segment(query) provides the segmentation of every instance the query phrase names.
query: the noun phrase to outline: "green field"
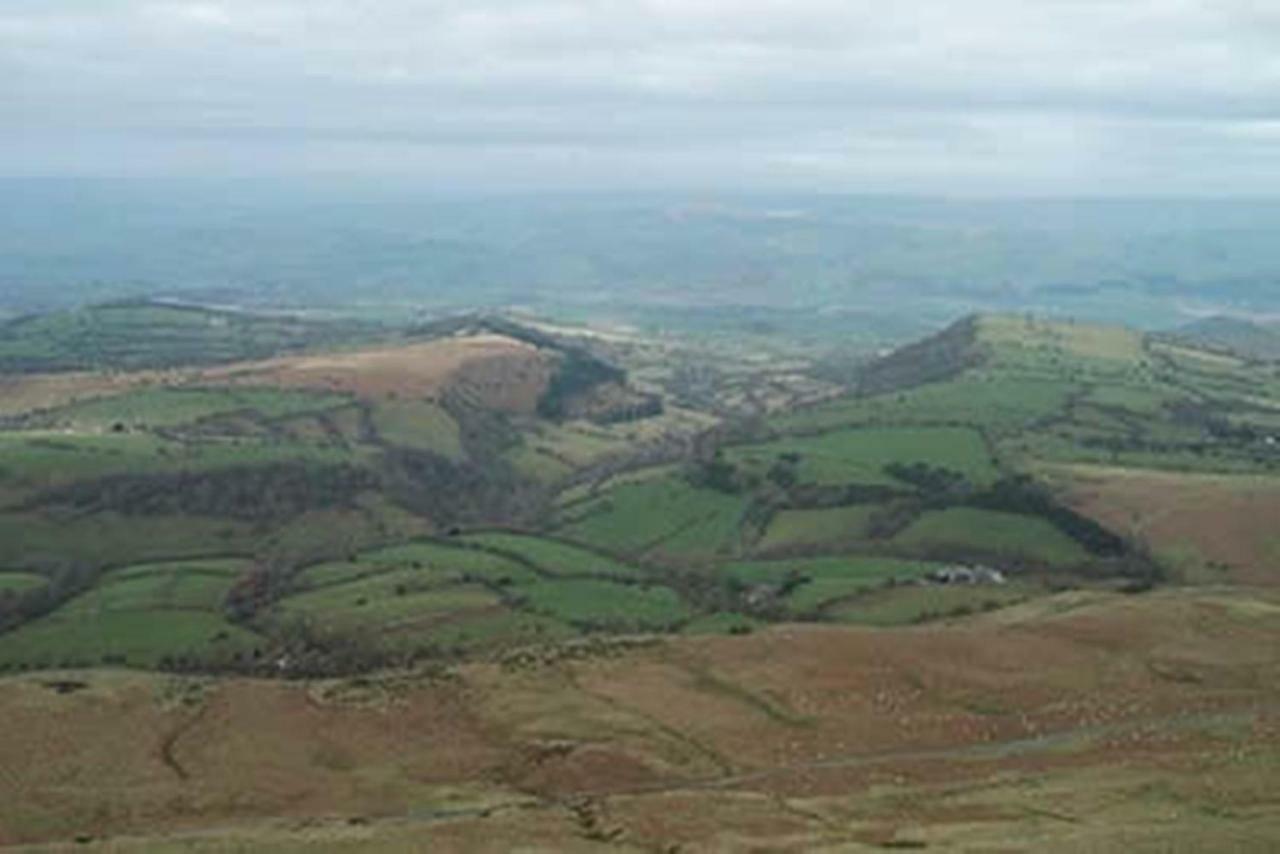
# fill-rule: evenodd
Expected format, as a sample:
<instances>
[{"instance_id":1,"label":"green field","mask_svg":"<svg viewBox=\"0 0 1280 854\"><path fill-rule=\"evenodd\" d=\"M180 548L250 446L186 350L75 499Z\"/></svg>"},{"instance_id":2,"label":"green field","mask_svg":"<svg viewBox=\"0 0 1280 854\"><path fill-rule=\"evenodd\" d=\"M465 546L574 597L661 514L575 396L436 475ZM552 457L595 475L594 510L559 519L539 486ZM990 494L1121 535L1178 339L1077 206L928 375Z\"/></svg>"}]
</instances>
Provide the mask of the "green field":
<instances>
[{"instance_id":1,"label":"green field","mask_svg":"<svg viewBox=\"0 0 1280 854\"><path fill-rule=\"evenodd\" d=\"M506 610L501 612L478 612L461 619L452 619L431 625L428 637L433 644L456 651L471 652L493 649L508 649L533 644L556 643L581 636L578 630L564 622L545 615L521 611Z\"/></svg>"},{"instance_id":2,"label":"green field","mask_svg":"<svg viewBox=\"0 0 1280 854\"><path fill-rule=\"evenodd\" d=\"M283 598L269 614L268 623L303 618L323 631L345 632L362 643L384 651L411 651L429 649L444 651L474 651L495 646L506 647L560 640L576 635L574 628L550 615L512 609L489 585L505 588L510 581L516 584L511 595L521 598L544 582L525 568L484 552L465 549L449 550L468 560L461 563L423 560L429 552L422 543L384 551L360 558L365 562L318 565L303 572L297 582L301 592ZM459 582L464 577L484 577L485 584ZM412 558L410 565L403 565L402 558Z\"/></svg>"},{"instance_id":3,"label":"green field","mask_svg":"<svg viewBox=\"0 0 1280 854\"><path fill-rule=\"evenodd\" d=\"M1080 545L1042 518L973 508L952 508L927 513L898 534L893 541L894 545L931 554L952 551L964 554L983 554L1008 560L1023 559L1056 566L1069 566L1087 562L1090 556Z\"/></svg>"},{"instance_id":4,"label":"green field","mask_svg":"<svg viewBox=\"0 0 1280 854\"><path fill-rule=\"evenodd\" d=\"M1077 384L1062 376L1024 376L998 373L970 375L949 382L926 385L907 390L864 398L848 398L778 416L769 422L774 428L786 432L803 432L838 429L850 425L917 425L963 423L980 426L996 435L1018 432L1040 419L1062 412Z\"/></svg>"},{"instance_id":5,"label":"green field","mask_svg":"<svg viewBox=\"0 0 1280 854\"><path fill-rule=\"evenodd\" d=\"M284 617L298 616L309 617L319 625L349 629L358 627L362 630L377 632L408 626L444 616L491 609L502 606L499 598L486 588L476 585L432 586L432 576L428 571L407 569L393 571L332 585L285 597L276 607L277 614Z\"/></svg>"},{"instance_id":6,"label":"green field","mask_svg":"<svg viewBox=\"0 0 1280 854\"><path fill-rule=\"evenodd\" d=\"M840 603L826 612L825 616L837 622L883 627L907 625L950 616L961 616L1018 603L1035 596L1044 595L1045 589L1030 583L1011 582L1004 585L913 585L876 590Z\"/></svg>"},{"instance_id":7,"label":"green field","mask_svg":"<svg viewBox=\"0 0 1280 854\"><path fill-rule=\"evenodd\" d=\"M185 516L123 516L111 513L62 517L33 513L0 514L0 562L13 567L38 566L41 562L75 560L98 564L120 564L128 562L219 554L250 553L261 538L249 524L231 520Z\"/></svg>"},{"instance_id":8,"label":"green field","mask_svg":"<svg viewBox=\"0 0 1280 854\"><path fill-rule=\"evenodd\" d=\"M137 390L76 404L42 414L39 420L72 429L106 431L118 425L131 429L174 427L218 415L245 412L264 419L275 419L300 413L321 411L346 404L350 399L338 395L281 389L156 387Z\"/></svg>"},{"instance_id":9,"label":"green field","mask_svg":"<svg viewBox=\"0 0 1280 854\"><path fill-rule=\"evenodd\" d=\"M434 452L454 460L465 459L460 428L456 420L439 405L428 401L411 401L395 400L378 402L371 412L372 422L381 440L392 445Z\"/></svg>"},{"instance_id":10,"label":"green field","mask_svg":"<svg viewBox=\"0 0 1280 854\"><path fill-rule=\"evenodd\" d=\"M275 315L255 315L138 301L112 303L15 319L0 326L0 371L25 372L112 368L135 369L240 361L317 347L334 346L368 336L373 328L358 322L319 322Z\"/></svg>"},{"instance_id":11,"label":"green field","mask_svg":"<svg viewBox=\"0 0 1280 854\"><path fill-rule=\"evenodd\" d=\"M644 571L615 559L583 548L541 537L503 532L488 532L468 535L460 538L460 542L515 555L552 575L559 576L599 576L636 577L643 575Z\"/></svg>"},{"instance_id":12,"label":"green field","mask_svg":"<svg viewBox=\"0 0 1280 854\"><path fill-rule=\"evenodd\" d=\"M52 431L0 432L0 482L24 488L44 487L118 474L139 475L178 471L194 471L298 461L322 463L359 462L368 455L332 446L299 442L278 442L260 439L215 439L187 442L172 441L147 433L123 434L64 434Z\"/></svg>"},{"instance_id":13,"label":"green field","mask_svg":"<svg viewBox=\"0 0 1280 854\"><path fill-rule=\"evenodd\" d=\"M668 476L646 481L624 483L594 499L574 507L568 523L556 533L612 552L637 555L653 552L676 557L708 557L733 551L739 543L741 520L747 504L743 497L695 487L678 476Z\"/></svg>"},{"instance_id":14,"label":"green field","mask_svg":"<svg viewBox=\"0 0 1280 854\"><path fill-rule=\"evenodd\" d=\"M890 582L907 582L925 575L937 568L937 564L892 558L858 557L830 557L748 562L728 564L720 572L744 585L791 586L791 592L780 601L788 612L795 615L811 615L827 603L880 587Z\"/></svg>"},{"instance_id":15,"label":"green field","mask_svg":"<svg viewBox=\"0 0 1280 854\"><path fill-rule=\"evenodd\" d=\"M0 594L9 593L21 593L37 589L46 585L47 581L44 577L33 573L0 571Z\"/></svg>"},{"instance_id":16,"label":"green field","mask_svg":"<svg viewBox=\"0 0 1280 854\"><path fill-rule=\"evenodd\" d=\"M507 459L525 475L542 482L553 483L592 461L608 454L626 450L627 443L601 429L577 424L538 424L525 432L520 443L507 454Z\"/></svg>"},{"instance_id":17,"label":"green field","mask_svg":"<svg viewBox=\"0 0 1280 854\"><path fill-rule=\"evenodd\" d=\"M688 618L691 613L688 607L672 589L660 586L629 585L590 579L566 579L543 582L523 588L519 592L523 600L523 607L583 628L656 629L670 628Z\"/></svg>"},{"instance_id":18,"label":"green field","mask_svg":"<svg viewBox=\"0 0 1280 854\"><path fill-rule=\"evenodd\" d=\"M988 483L998 475L990 454L978 432L965 428L922 428L900 427L832 431L815 436L788 438L764 444L735 447L725 451L730 462L763 475L784 454L799 457L795 472L800 482L824 485L863 484L898 485L898 481L883 471L887 465L921 463L962 473L973 483Z\"/></svg>"},{"instance_id":19,"label":"green field","mask_svg":"<svg viewBox=\"0 0 1280 854\"><path fill-rule=\"evenodd\" d=\"M36 640L80 620L56 660L118 661L149 666L175 656L213 661L254 645L276 650L284 631L331 630L386 651L468 650L563 639L591 630L745 632L759 619L831 619L898 624L1038 594L1026 584L991 585L955 592L910 583L940 562L975 561L1042 572L1115 571L1124 561L1100 561L1048 520L1070 527L1098 551L1114 550L1104 533L1076 525L1059 496L1021 489L1010 476L1059 460L1194 471L1264 472L1280 468L1280 380L1258 365L1155 341L1123 330L1001 316L958 325L936 342L849 383L850 394L809 407L769 413L781 386L755 383L767 356L727 366L720 404L764 407L749 416L684 408L704 377L699 371L649 370L646 383L681 382L674 408L691 414L678 433L663 418L604 425L470 410L417 398L356 402L346 396L264 388L198 387L190 374L86 402L12 417L0 434L0 590L29 591L69 570L104 570L96 586L0 638L0 661L33 663ZM251 560L272 568L272 597L238 628L224 625L226 590ZM802 354L773 369L799 383L804 394L829 395ZM181 612L197 615L196 628L165 643L155 629ZM1007 496L1025 495L1042 516L977 509L977 505L1008 507ZM91 655L87 639L104 626L124 639ZM163 495L202 500L166 505Z\"/></svg>"},{"instance_id":20,"label":"green field","mask_svg":"<svg viewBox=\"0 0 1280 854\"><path fill-rule=\"evenodd\" d=\"M416 542L359 553L350 561L321 563L302 570L294 580L295 589L304 590L345 582L364 577L406 570L437 583L479 580L494 584L526 584L539 580L537 573L525 565L502 556L479 549L425 542Z\"/></svg>"},{"instance_id":21,"label":"green field","mask_svg":"<svg viewBox=\"0 0 1280 854\"><path fill-rule=\"evenodd\" d=\"M227 593L238 574L248 566L247 561L229 559L190 561L154 564L144 564L108 572L93 589L64 605L60 612L66 615L89 615L110 611L171 610L191 609L215 612L221 608Z\"/></svg>"},{"instance_id":22,"label":"green field","mask_svg":"<svg viewBox=\"0 0 1280 854\"><path fill-rule=\"evenodd\" d=\"M94 588L68 601L49 615L0 636L0 666L91 666L106 662L154 668L164 659L182 658L203 661L247 652L263 640L248 629L228 623L221 613L225 596L245 562L233 560L205 560L132 566L106 573Z\"/></svg>"},{"instance_id":23,"label":"green field","mask_svg":"<svg viewBox=\"0 0 1280 854\"><path fill-rule=\"evenodd\" d=\"M756 550L764 552L797 547L836 546L865 539L869 520L879 508L873 504L856 505L806 510L781 510L774 515L765 531L764 536L756 543Z\"/></svg>"},{"instance_id":24,"label":"green field","mask_svg":"<svg viewBox=\"0 0 1280 854\"><path fill-rule=\"evenodd\" d=\"M107 611L90 615L60 616L58 612L0 636L0 665L11 667L89 667L111 663L153 668L161 665L165 659L183 658L202 661L248 653L263 641L258 635L228 622L216 614L185 610L148 610L144 611Z\"/></svg>"}]
</instances>

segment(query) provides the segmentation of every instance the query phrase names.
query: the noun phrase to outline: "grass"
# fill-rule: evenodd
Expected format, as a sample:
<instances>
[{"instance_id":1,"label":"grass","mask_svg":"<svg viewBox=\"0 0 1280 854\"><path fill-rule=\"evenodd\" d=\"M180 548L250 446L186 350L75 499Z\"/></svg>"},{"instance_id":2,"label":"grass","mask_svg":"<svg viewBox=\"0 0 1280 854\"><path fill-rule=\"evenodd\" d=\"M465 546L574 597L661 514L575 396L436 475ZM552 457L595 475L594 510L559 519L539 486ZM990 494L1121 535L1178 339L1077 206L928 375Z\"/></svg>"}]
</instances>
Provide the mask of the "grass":
<instances>
[{"instance_id":1,"label":"grass","mask_svg":"<svg viewBox=\"0 0 1280 854\"><path fill-rule=\"evenodd\" d=\"M957 616L1010 605L1042 593L1042 589L1031 584L1011 583L1003 585L919 585L903 586L870 592L843 603L827 611L827 616L835 621L862 625L887 627L912 624L945 616Z\"/></svg>"},{"instance_id":2,"label":"grass","mask_svg":"<svg viewBox=\"0 0 1280 854\"><path fill-rule=\"evenodd\" d=\"M229 623L218 614L189 610L113 610L85 613L70 609L65 613L60 609L51 615L0 636L0 665L36 667L92 666L111 661L141 667L157 667L165 657L181 656L201 659L249 650L262 639L244 628Z\"/></svg>"},{"instance_id":3,"label":"grass","mask_svg":"<svg viewBox=\"0 0 1280 854\"><path fill-rule=\"evenodd\" d=\"M1162 385L1108 384L1099 386L1090 392L1086 398L1087 402L1100 406L1120 408L1144 417L1156 417L1164 414L1166 406L1184 396L1174 389Z\"/></svg>"},{"instance_id":4,"label":"grass","mask_svg":"<svg viewBox=\"0 0 1280 854\"><path fill-rule=\"evenodd\" d=\"M771 426L784 432L803 432L835 429L851 425L918 425L963 423L982 427L996 435L1016 433L1039 420L1062 412L1079 384L1062 376L1022 376L998 373L968 375L949 382L930 384L904 391L863 398L847 398L776 417L770 421Z\"/></svg>"},{"instance_id":5,"label":"grass","mask_svg":"<svg viewBox=\"0 0 1280 854\"><path fill-rule=\"evenodd\" d=\"M46 585L48 581L43 577L33 573L0 571L0 595L7 592L16 593L21 593L40 588Z\"/></svg>"},{"instance_id":6,"label":"grass","mask_svg":"<svg viewBox=\"0 0 1280 854\"><path fill-rule=\"evenodd\" d=\"M473 614L464 618L433 625L431 629L431 641L446 647L459 647L471 651L501 647L511 647L564 641L580 635L576 629L564 622L542 614L508 610L500 613Z\"/></svg>"},{"instance_id":7,"label":"grass","mask_svg":"<svg viewBox=\"0 0 1280 854\"><path fill-rule=\"evenodd\" d=\"M872 504L855 505L807 510L781 510L774 515L756 547L757 551L768 551L799 546L835 545L864 539L869 520L879 507Z\"/></svg>"},{"instance_id":8,"label":"grass","mask_svg":"<svg viewBox=\"0 0 1280 854\"><path fill-rule=\"evenodd\" d=\"M225 621L221 610L227 592L246 563L238 560L201 560L137 565L107 572L92 589L67 601L49 615L0 636L0 664L34 666L95 665L106 662L153 668L166 658L182 657L202 660L247 651L262 640L253 632Z\"/></svg>"},{"instance_id":9,"label":"grass","mask_svg":"<svg viewBox=\"0 0 1280 854\"><path fill-rule=\"evenodd\" d=\"M416 542L362 553L359 560L372 564L387 566L421 566L440 571L455 579L476 578L494 582L526 583L537 580L537 575L527 567L505 557L462 545L455 546L431 542Z\"/></svg>"},{"instance_id":10,"label":"grass","mask_svg":"<svg viewBox=\"0 0 1280 854\"><path fill-rule=\"evenodd\" d=\"M980 341L998 348L1019 348L1040 347L1080 359L1093 359L1120 362L1135 362L1143 357L1143 339L1141 334L1125 327L1094 324L1081 324L1004 315L987 315L979 319L977 335Z\"/></svg>"},{"instance_id":11,"label":"grass","mask_svg":"<svg viewBox=\"0 0 1280 854\"><path fill-rule=\"evenodd\" d=\"M186 609L218 611L238 574L248 565L246 561L230 559L180 562L138 565L106 573L94 588L71 601L60 609L66 615L91 614L106 611L130 611L156 609Z\"/></svg>"},{"instance_id":12,"label":"grass","mask_svg":"<svg viewBox=\"0 0 1280 854\"><path fill-rule=\"evenodd\" d=\"M268 420L306 412L321 411L346 404L348 400L342 396L281 389L152 387L76 404L47 413L42 420L79 430L107 430L116 424L145 428L172 427L223 414L247 412Z\"/></svg>"},{"instance_id":13,"label":"grass","mask_svg":"<svg viewBox=\"0 0 1280 854\"><path fill-rule=\"evenodd\" d=\"M767 625L765 622L747 615L729 612L717 612L696 617L684 625L681 629L682 634L697 635L745 634Z\"/></svg>"},{"instance_id":14,"label":"grass","mask_svg":"<svg viewBox=\"0 0 1280 854\"><path fill-rule=\"evenodd\" d=\"M570 468L585 465L603 456L625 449L628 442L604 429L580 423L571 422L566 424L539 423L523 436L525 450L561 461Z\"/></svg>"},{"instance_id":15,"label":"grass","mask_svg":"<svg viewBox=\"0 0 1280 854\"><path fill-rule=\"evenodd\" d=\"M545 447L524 443L509 451L505 456L506 460L523 476L545 484L553 484L563 479L573 471L573 467L568 461L555 455L551 450Z\"/></svg>"},{"instance_id":16,"label":"grass","mask_svg":"<svg viewBox=\"0 0 1280 854\"><path fill-rule=\"evenodd\" d=\"M488 609L500 606L502 602L490 591L477 585L456 585L433 588L430 573L409 569L393 571L287 596L278 603L275 612L281 617L302 616L313 618L319 625L367 631L382 630L464 612Z\"/></svg>"},{"instance_id":17,"label":"grass","mask_svg":"<svg viewBox=\"0 0 1280 854\"><path fill-rule=\"evenodd\" d=\"M136 475L187 470L192 471L296 461L327 463L358 462L364 455L336 447L300 442L276 442L253 439L223 439L194 442L169 441L148 433L112 434L66 434L55 431L0 432L0 482L22 488L35 489L116 474Z\"/></svg>"},{"instance_id":18,"label":"grass","mask_svg":"<svg viewBox=\"0 0 1280 854\"><path fill-rule=\"evenodd\" d=\"M959 472L975 483L987 483L997 477L997 471L979 434L968 428L922 428L900 427L832 431L811 437L790 438L764 444L731 448L726 454L729 460L762 474L783 455L798 455L797 474L800 482L827 485L854 483L893 485L899 482L884 472L885 466L895 463L908 464L921 462Z\"/></svg>"},{"instance_id":19,"label":"grass","mask_svg":"<svg viewBox=\"0 0 1280 854\"><path fill-rule=\"evenodd\" d=\"M337 344L369 333L369 328L357 323L318 323L280 316L262 316L133 301L114 303L17 319L0 326L0 371L21 372L111 368L126 369L216 363L252 359L306 348Z\"/></svg>"},{"instance_id":20,"label":"grass","mask_svg":"<svg viewBox=\"0 0 1280 854\"><path fill-rule=\"evenodd\" d=\"M789 579L800 578L805 580L795 586L782 603L789 612L796 615L811 614L829 602L880 587L891 581L902 582L922 577L937 568L937 564L892 558L855 556L851 557L827 557L733 563L721 569L724 574L746 585L781 585Z\"/></svg>"},{"instance_id":21,"label":"grass","mask_svg":"<svg viewBox=\"0 0 1280 854\"><path fill-rule=\"evenodd\" d=\"M613 558L573 545L535 536L503 532L488 532L463 536L460 541L489 549L493 549L517 555L552 575L561 576L583 575L600 576L635 577L642 575L642 570Z\"/></svg>"},{"instance_id":22,"label":"grass","mask_svg":"<svg viewBox=\"0 0 1280 854\"><path fill-rule=\"evenodd\" d=\"M130 517L107 513L63 518L36 513L0 514L0 563L10 567L35 567L48 560L59 561L75 560L100 565L218 554L251 553L261 538L249 524L213 518L182 516L158 516Z\"/></svg>"},{"instance_id":23,"label":"grass","mask_svg":"<svg viewBox=\"0 0 1280 854\"><path fill-rule=\"evenodd\" d=\"M994 558L1027 560L1061 566L1083 563L1090 557L1083 547L1042 518L971 508L952 508L924 514L892 540L897 545L924 552L955 551L990 555Z\"/></svg>"},{"instance_id":24,"label":"grass","mask_svg":"<svg viewBox=\"0 0 1280 854\"><path fill-rule=\"evenodd\" d=\"M624 483L594 499L573 508L573 515L559 533L612 552L637 555L650 553L679 557L706 557L732 552L738 544L742 517L746 507L746 498L691 486L680 476L668 476L645 481Z\"/></svg>"},{"instance_id":25,"label":"grass","mask_svg":"<svg viewBox=\"0 0 1280 854\"><path fill-rule=\"evenodd\" d=\"M426 542L418 542L359 553L348 560L324 562L302 569L293 580L293 589L302 592L378 576L412 581L414 585L444 585L468 581L480 581L501 586L529 584L539 580L538 574L528 567L502 556L472 548L447 546Z\"/></svg>"},{"instance_id":26,"label":"grass","mask_svg":"<svg viewBox=\"0 0 1280 854\"><path fill-rule=\"evenodd\" d=\"M671 627L690 617L690 609L672 589L660 586L625 585L607 581L590 579L566 579L542 582L520 590L524 607L580 627L605 626L638 629L662 629Z\"/></svg>"},{"instance_id":27,"label":"grass","mask_svg":"<svg viewBox=\"0 0 1280 854\"><path fill-rule=\"evenodd\" d=\"M461 433L458 423L439 405L429 401L386 400L378 403L373 409L371 415L374 427L383 441L397 446L434 452L454 460L460 460L466 457L461 438Z\"/></svg>"}]
</instances>

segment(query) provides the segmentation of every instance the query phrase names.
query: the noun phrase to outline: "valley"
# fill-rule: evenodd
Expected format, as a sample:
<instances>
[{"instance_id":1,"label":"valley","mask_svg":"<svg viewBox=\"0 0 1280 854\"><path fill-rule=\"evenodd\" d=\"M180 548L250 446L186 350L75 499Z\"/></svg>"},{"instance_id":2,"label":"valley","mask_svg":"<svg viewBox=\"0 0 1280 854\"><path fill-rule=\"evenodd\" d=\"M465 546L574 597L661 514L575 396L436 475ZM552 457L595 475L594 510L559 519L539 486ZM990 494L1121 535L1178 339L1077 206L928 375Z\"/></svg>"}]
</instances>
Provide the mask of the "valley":
<instances>
[{"instance_id":1,"label":"valley","mask_svg":"<svg viewBox=\"0 0 1280 854\"><path fill-rule=\"evenodd\" d=\"M544 848L741 848L715 828L730 821L780 849L987 845L1009 832L1091 844L1088 795L1060 799L1064 782L1079 779L1181 817L1140 830L1149 845L1219 829L1214 816L1236 815L1241 840L1275 831L1275 801L1254 797L1276 752L1276 545L1267 525L1280 507L1280 373L1270 361L1174 336L1023 315L974 315L889 353L846 355L846 380L832 374L829 346L788 340L776 349L538 319L522 314L464 314L404 327L269 318L308 329L270 342L233 334L218 357L194 363L128 311L171 315L214 336L259 320L191 306L112 304L71 326L99 328L102 346L72 360L56 342L5 376L0 449L0 701L30 741L5 748L29 793L0 810L0 841L65 844L75 832L126 850L202 850L219 844L396 848L424 829L465 848L501 850L526 834ZM126 718L151 721L99 763L83 753ZM270 772L238 792L230 785L243 750L274 755ZM1200 772L1239 754L1218 772L1222 785L1208 788ZM122 768L118 786L82 776ZM1156 767L1173 775L1149 792Z\"/></svg>"}]
</instances>

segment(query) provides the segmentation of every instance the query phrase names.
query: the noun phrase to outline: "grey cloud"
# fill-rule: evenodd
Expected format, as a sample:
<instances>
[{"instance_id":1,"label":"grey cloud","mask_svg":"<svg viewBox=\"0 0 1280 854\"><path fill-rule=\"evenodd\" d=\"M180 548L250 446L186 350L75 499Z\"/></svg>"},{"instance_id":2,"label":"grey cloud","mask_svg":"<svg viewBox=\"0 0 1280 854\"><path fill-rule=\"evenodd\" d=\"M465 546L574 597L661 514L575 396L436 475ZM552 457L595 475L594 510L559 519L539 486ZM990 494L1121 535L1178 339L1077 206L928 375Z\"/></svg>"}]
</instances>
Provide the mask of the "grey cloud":
<instances>
[{"instance_id":1,"label":"grey cloud","mask_svg":"<svg viewBox=\"0 0 1280 854\"><path fill-rule=\"evenodd\" d=\"M12 173L363 171L403 170L409 178L553 186L609 186L639 183L925 191L1059 192L1280 192L1273 151L1280 108L1280 10L1262 0L1008 0L868 2L864 0L473 0L10 0L0 9L0 157Z\"/></svg>"}]
</instances>

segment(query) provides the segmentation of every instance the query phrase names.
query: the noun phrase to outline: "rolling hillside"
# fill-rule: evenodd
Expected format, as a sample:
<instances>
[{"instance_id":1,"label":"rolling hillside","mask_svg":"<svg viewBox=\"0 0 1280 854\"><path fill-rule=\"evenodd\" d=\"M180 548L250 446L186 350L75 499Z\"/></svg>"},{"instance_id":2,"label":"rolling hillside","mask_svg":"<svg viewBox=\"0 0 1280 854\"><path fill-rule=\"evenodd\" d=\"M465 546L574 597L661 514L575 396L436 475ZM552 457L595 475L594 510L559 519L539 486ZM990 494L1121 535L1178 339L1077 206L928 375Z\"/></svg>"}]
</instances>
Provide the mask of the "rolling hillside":
<instances>
[{"instance_id":1,"label":"rolling hillside","mask_svg":"<svg viewBox=\"0 0 1280 854\"><path fill-rule=\"evenodd\" d=\"M1120 328L989 314L974 316L868 365L846 394L750 421L663 410L661 383L632 389L624 367L599 358L589 346L500 318L462 317L333 350L159 371L10 376L14 403L0 436L0 565L17 580L3 597L0 665L19 668L103 663L265 672L283 654L299 672L346 672L385 662L458 657L601 632L739 630L779 619L903 625L1004 608L1070 588L1142 590L1167 582L1236 579L1272 584L1267 540L1242 534L1228 548L1196 531L1195 514L1172 531L1132 510L1142 484L1162 483L1170 498L1210 477L1218 490L1268 475L1279 465L1280 387L1264 369L1240 359ZM235 559L240 568L200 607L244 641L226 645L215 627L202 637L166 631L164 602L92 611L141 640L122 651L57 637L62 627L126 573L172 562ZM599 400L655 400L614 419ZM466 535L497 526L524 532L504 542ZM1270 512L1266 489L1250 492L1249 514ZM960 564L974 583L946 584Z\"/></svg>"}]
</instances>

